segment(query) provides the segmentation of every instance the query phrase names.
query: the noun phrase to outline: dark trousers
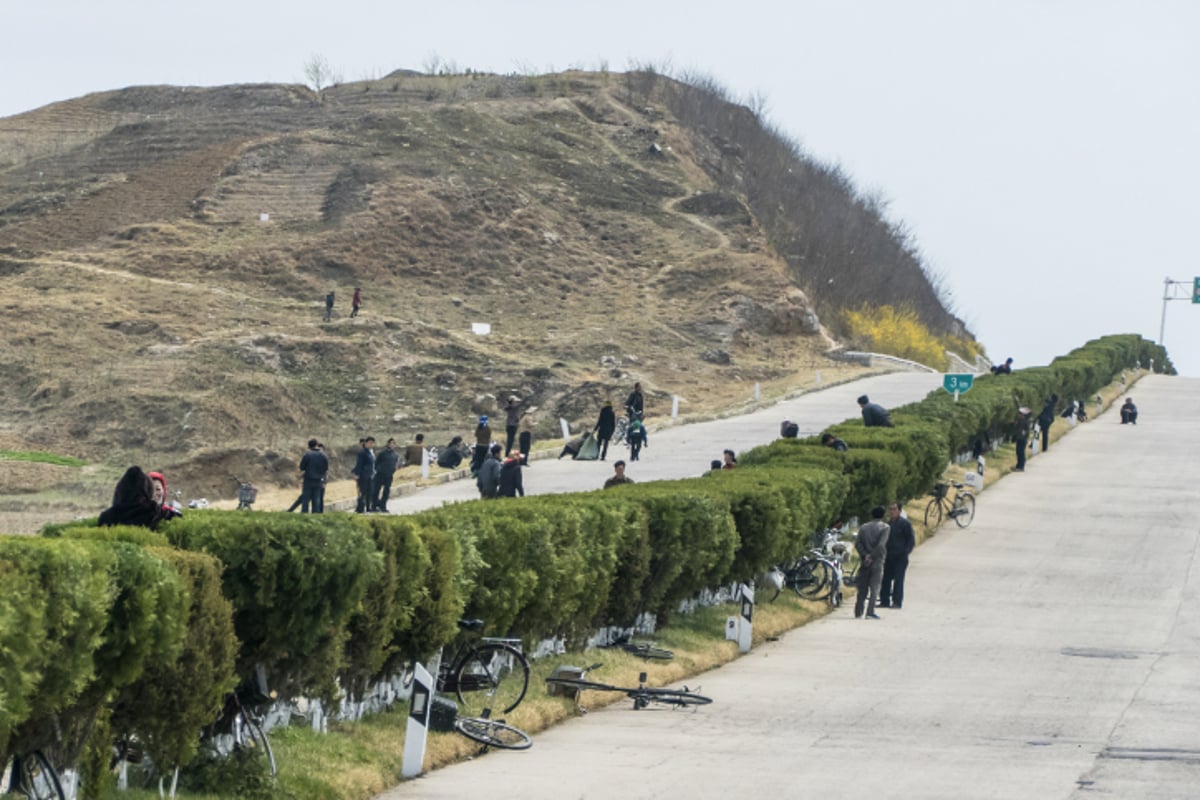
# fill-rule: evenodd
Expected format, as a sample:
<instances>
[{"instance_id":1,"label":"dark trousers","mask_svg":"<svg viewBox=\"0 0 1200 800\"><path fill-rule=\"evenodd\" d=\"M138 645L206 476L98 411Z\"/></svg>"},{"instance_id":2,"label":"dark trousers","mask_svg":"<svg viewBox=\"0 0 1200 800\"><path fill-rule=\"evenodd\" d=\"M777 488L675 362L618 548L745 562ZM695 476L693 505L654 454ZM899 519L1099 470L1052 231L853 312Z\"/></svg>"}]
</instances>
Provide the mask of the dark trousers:
<instances>
[{"instance_id":1,"label":"dark trousers","mask_svg":"<svg viewBox=\"0 0 1200 800\"><path fill-rule=\"evenodd\" d=\"M638 461L640 452L642 445L640 441L630 441L630 461Z\"/></svg>"},{"instance_id":2,"label":"dark trousers","mask_svg":"<svg viewBox=\"0 0 1200 800\"><path fill-rule=\"evenodd\" d=\"M1043 453L1048 450L1049 434L1050 425L1049 424L1042 426L1042 449L1041 447Z\"/></svg>"},{"instance_id":3,"label":"dark trousers","mask_svg":"<svg viewBox=\"0 0 1200 800\"><path fill-rule=\"evenodd\" d=\"M531 448L532 435L530 431L525 431L520 433L518 438L519 446L519 451L522 456L522 463L528 466L529 455Z\"/></svg>"},{"instance_id":4,"label":"dark trousers","mask_svg":"<svg viewBox=\"0 0 1200 800\"><path fill-rule=\"evenodd\" d=\"M1014 441L1016 448L1016 469L1024 469L1025 465L1028 440L1026 437L1017 437Z\"/></svg>"},{"instance_id":5,"label":"dark trousers","mask_svg":"<svg viewBox=\"0 0 1200 800\"><path fill-rule=\"evenodd\" d=\"M372 506L373 510L385 511L391 488L394 475L390 474L377 474L374 480Z\"/></svg>"},{"instance_id":6,"label":"dark trousers","mask_svg":"<svg viewBox=\"0 0 1200 800\"><path fill-rule=\"evenodd\" d=\"M325 486L321 480L304 479L302 485L302 491L299 501L302 513L323 513L324 496Z\"/></svg>"},{"instance_id":7,"label":"dark trousers","mask_svg":"<svg viewBox=\"0 0 1200 800\"><path fill-rule=\"evenodd\" d=\"M861 565L857 577L857 589L855 605L855 618L862 617L865 603L867 615L874 613L882 579L883 565L878 562L869 566Z\"/></svg>"},{"instance_id":8,"label":"dark trousers","mask_svg":"<svg viewBox=\"0 0 1200 800\"><path fill-rule=\"evenodd\" d=\"M356 506L356 513L362 513L372 510L372 495L374 482L373 478L364 478L357 479L358 495Z\"/></svg>"},{"instance_id":9,"label":"dark trousers","mask_svg":"<svg viewBox=\"0 0 1200 800\"><path fill-rule=\"evenodd\" d=\"M475 444L470 467L471 474L477 474L485 459L490 445L486 444Z\"/></svg>"},{"instance_id":10,"label":"dark trousers","mask_svg":"<svg viewBox=\"0 0 1200 800\"><path fill-rule=\"evenodd\" d=\"M518 426L516 425L506 426L506 437L505 456L507 457L512 450L514 442L517 436Z\"/></svg>"},{"instance_id":11,"label":"dark trousers","mask_svg":"<svg viewBox=\"0 0 1200 800\"><path fill-rule=\"evenodd\" d=\"M598 435L597 439L597 443L599 447L599 460L603 461L606 459L607 449L611 438L611 434L602 437Z\"/></svg>"},{"instance_id":12,"label":"dark trousers","mask_svg":"<svg viewBox=\"0 0 1200 800\"><path fill-rule=\"evenodd\" d=\"M883 569L879 599L881 605L897 608L902 607L904 595L904 583L910 555L904 553L896 554L888 553Z\"/></svg>"}]
</instances>

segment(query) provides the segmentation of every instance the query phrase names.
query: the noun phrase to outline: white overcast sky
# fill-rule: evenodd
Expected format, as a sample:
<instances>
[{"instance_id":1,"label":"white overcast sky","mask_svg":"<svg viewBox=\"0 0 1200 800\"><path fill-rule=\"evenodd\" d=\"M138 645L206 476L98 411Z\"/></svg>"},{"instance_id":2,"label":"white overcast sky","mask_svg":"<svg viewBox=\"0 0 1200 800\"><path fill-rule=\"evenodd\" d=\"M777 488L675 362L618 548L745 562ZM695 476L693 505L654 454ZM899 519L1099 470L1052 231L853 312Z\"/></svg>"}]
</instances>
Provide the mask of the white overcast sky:
<instances>
[{"instance_id":1,"label":"white overcast sky","mask_svg":"<svg viewBox=\"0 0 1200 800\"><path fill-rule=\"evenodd\" d=\"M1197 244L1200 149L1200 3L1196 0L1002 0L746 0L742 2L487 0L232 2L170 3L159 0L5 2L0 53L0 117L96 91L148 84L195 85L303 81L303 63L318 53L347 80L381 76L396 68L420 69L435 57L463 68L526 73L600 66L619 72L637 61L708 73L740 96L765 95L768 118L821 161L842 164L862 191L878 192L890 200L890 214L910 227L930 267L946 275L957 310L997 362L1011 355L1019 367L1043 364L1098 335L1131 332L1158 340L1166 278L1188 282L1166 306L1165 343L1180 373L1200 377L1200 306L1187 302L1200 267Z\"/></svg>"}]
</instances>

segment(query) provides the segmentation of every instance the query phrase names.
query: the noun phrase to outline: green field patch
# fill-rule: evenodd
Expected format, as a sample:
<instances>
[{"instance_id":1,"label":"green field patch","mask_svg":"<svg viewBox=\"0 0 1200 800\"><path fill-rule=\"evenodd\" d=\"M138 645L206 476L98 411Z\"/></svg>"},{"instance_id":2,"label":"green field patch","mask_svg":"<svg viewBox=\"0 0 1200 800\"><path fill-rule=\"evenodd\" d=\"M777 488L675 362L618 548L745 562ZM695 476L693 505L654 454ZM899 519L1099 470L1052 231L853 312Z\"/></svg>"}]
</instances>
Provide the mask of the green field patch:
<instances>
[{"instance_id":1,"label":"green field patch","mask_svg":"<svg viewBox=\"0 0 1200 800\"><path fill-rule=\"evenodd\" d=\"M21 461L52 464L61 466L78 467L86 466L88 462L77 458L39 451L26 451L0 450L0 460Z\"/></svg>"}]
</instances>

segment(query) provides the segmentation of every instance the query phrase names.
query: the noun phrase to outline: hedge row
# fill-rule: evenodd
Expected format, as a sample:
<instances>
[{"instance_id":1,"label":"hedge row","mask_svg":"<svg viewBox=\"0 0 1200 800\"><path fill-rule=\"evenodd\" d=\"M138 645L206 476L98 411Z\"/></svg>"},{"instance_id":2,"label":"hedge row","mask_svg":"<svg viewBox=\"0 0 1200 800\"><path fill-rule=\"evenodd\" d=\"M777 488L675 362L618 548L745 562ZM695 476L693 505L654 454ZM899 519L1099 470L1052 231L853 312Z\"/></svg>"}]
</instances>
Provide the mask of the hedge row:
<instances>
[{"instance_id":1,"label":"hedge row","mask_svg":"<svg viewBox=\"0 0 1200 800\"><path fill-rule=\"evenodd\" d=\"M603 624L629 625L643 612L663 618L684 599L715 585L746 579L807 549L813 531L893 498L915 497L931 488L952 455L1012 422L1017 403L1038 407L1046 395L1087 398L1125 368L1150 360L1170 371L1162 349L1135 336L1100 339L1042 368L982 379L955 403L944 391L894 411L896 429L868 429L851 420L833 428L852 448L839 454L810 440L778 441L742 454L740 468L686 480L629 485L597 492L457 504L407 517L192 511L155 532L126 528L97 529L94 522L48 527L43 538L0 537L0 652L0 756L51 744L60 730L62 763L72 761L97 714L110 711L116 733L137 732L160 763L186 763L196 744L190 734L216 713L224 693L263 666L280 698L355 692L406 660L428 656L456 636L455 620L463 614L487 619L491 631L535 640L555 634L576 642ZM187 685L186 699L172 690Z\"/></svg>"}]
</instances>

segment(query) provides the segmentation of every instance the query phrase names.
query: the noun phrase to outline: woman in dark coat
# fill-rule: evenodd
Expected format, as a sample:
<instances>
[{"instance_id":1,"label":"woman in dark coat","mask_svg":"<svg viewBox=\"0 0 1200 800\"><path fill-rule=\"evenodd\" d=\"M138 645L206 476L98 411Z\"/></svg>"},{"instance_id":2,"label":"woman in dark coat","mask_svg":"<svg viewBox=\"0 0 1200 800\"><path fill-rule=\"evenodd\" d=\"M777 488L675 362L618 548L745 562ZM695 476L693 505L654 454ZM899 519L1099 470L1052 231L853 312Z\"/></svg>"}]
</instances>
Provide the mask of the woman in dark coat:
<instances>
[{"instance_id":1,"label":"woman in dark coat","mask_svg":"<svg viewBox=\"0 0 1200 800\"><path fill-rule=\"evenodd\" d=\"M500 473L499 492L499 497L509 497L524 496L522 473L522 460L519 451L510 454L502 464Z\"/></svg>"},{"instance_id":2,"label":"woman in dark coat","mask_svg":"<svg viewBox=\"0 0 1200 800\"><path fill-rule=\"evenodd\" d=\"M596 434L597 443L600 449L599 460L604 461L606 457L607 448L616 426L615 414L611 401L606 401L601 411L596 425L593 430Z\"/></svg>"},{"instance_id":3,"label":"woman in dark coat","mask_svg":"<svg viewBox=\"0 0 1200 800\"><path fill-rule=\"evenodd\" d=\"M155 529L162 520L174 515L154 500L154 490L149 476L138 466L131 466L120 479L115 489L111 506L100 514L99 521L100 526L133 525Z\"/></svg>"}]
</instances>

